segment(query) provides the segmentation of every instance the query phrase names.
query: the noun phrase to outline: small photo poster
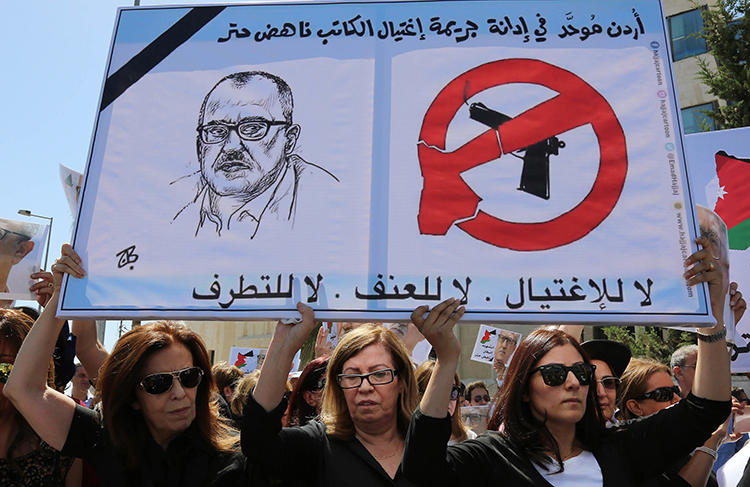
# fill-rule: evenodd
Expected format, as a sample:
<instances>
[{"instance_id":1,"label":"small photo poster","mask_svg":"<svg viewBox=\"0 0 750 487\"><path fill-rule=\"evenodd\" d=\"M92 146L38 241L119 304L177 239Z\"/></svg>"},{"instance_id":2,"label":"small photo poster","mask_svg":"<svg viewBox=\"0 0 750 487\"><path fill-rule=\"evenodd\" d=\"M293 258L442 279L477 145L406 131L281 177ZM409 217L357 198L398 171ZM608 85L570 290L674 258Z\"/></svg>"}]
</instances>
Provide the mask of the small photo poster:
<instances>
[{"instance_id":1,"label":"small photo poster","mask_svg":"<svg viewBox=\"0 0 750 487\"><path fill-rule=\"evenodd\" d=\"M521 334L513 331L489 326L482 323L480 327L470 360L490 364L492 364L497 376L498 383L503 380L507 367L510 362L521 339Z\"/></svg>"},{"instance_id":2,"label":"small photo poster","mask_svg":"<svg viewBox=\"0 0 750 487\"><path fill-rule=\"evenodd\" d=\"M238 347L232 347L230 350L229 363L241 369L246 375L261 367L266 354L266 349L260 348Z\"/></svg>"}]
</instances>

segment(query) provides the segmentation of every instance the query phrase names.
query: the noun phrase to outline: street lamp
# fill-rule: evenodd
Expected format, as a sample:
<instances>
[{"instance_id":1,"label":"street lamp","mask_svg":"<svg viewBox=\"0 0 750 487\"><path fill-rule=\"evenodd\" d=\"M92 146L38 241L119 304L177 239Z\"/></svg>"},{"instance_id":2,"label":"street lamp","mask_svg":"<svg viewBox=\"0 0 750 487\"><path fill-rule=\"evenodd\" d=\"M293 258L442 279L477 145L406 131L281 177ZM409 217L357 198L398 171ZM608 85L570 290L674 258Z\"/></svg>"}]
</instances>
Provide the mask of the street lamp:
<instances>
[{"instance_id":1,"label":"street lamp","mask_svg":"<svg viewBox=\"0 0 750 487\"><path fill-rule=\"evenodd\" d=\"M46 219L50 221L49 228L47 239L45 255L44 262L44 270L47 270L47 265L49 253L49 249L51 238L51 233L53 221L53 217L44 216L35 214L28 210L21 209L18 210L18 214L29 217L34 217L39 218Z\"/></svg>"}]
</instances>

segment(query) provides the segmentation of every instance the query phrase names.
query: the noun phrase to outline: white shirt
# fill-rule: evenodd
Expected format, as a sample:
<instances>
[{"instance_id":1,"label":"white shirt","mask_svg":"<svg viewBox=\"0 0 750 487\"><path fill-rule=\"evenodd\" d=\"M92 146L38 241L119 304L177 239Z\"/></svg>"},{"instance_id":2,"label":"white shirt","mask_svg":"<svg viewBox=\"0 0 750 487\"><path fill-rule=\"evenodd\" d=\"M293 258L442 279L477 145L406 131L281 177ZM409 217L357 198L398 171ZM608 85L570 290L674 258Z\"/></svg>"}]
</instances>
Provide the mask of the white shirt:
<instances>
[{"instance_id":1,"label":"white shirt","mask_svg":"<svg viewBox=\"0 0 750 487\"><path fill-rule=\"evenodd\" d=\"M564 468L564 472L556 473L557 467L554 463L550 465L550 471L546 471L532 461L532 463L546 481L556 487L600 487L604 484L600 467L593 454L588 451L582 451L582 453L563 462Z\"/></svg>"}]
</instances>

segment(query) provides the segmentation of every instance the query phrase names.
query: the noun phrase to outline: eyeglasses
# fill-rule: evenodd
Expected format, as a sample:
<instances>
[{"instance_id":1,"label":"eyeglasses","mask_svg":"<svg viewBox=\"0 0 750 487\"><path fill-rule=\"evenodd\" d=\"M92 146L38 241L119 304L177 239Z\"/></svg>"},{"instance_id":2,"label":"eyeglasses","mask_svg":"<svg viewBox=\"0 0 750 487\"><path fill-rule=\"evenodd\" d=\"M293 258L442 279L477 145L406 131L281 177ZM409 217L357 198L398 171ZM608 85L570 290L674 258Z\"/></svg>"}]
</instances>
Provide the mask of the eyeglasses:
<instances>
[{"instance_id":1,"label":"eyeglasses","mask_svg":"<svg viewBox=\"0 0 750 487\"><path fill-rule=\"evenodd\" d=\"M139 383L148 394L156 395L168 392L173 387L174 378L177 378L184 388L193 388L198 386L201 381L203 373L202 369L198 367L192 367L176 371L152 374L145 377Z\"/></svg>"},{"instance_id":2,"label":"eyeglasses","mask_svg":"<svg viewBox=\"0 0 750 487\"><path fill-rule=\"evenodd\" d=\"M613 390L617 388L620 383L620 379L616 377L612 376L606 376L601 379L597 379L596 382L602 384L605 389Z\"/></svg>"},{"instance_id":3,"label":"eyeglasses","mask_svg":"<svg viewBox=\"0 0 750 487\"><path fill-rule=\"evenodd\" d=\"M456 385L454 384L452 387L450 396L450 400L457 400L460 395L461 397L464 393L464 389L462 386Z\"/></svg>"},{"instance_id":4,"label":"eyeglasses","mask_svg":"<svg viewBox=\"0 0 750 487\"><path fill-rule=\"evenodd\" d=\"M671 387L660 387L635 397L633 399L640 401L640 400L651 399L657 402L668 402L672 400L675 394L679 396L680 390L676 385Z\"/></svg>"},{"instance_id":5,"label":"eyeglasses","mask_svg":"<svg viewBox=\"0 0 750 487\"><path fill-rule=\"evenodd\" d=\"M373 386L385 385L394 381L397 371L392 369L382 369L366 374L338 374L337 378L339 386L343 389L351 389L360 387L365 379Z\"/></svg>"},{"instance_id":6,"label":"eyeglasses","mask_svg":"<svg viewBox=\"0 0 750 487\"><path fill-rule=\"evenodd\" d=\"M256 141L265 137L271 126L280 126L289 125L288 121L272 121L260 119L254 119L235 124L224 122L211 121L208 124L197 127L201 140L205 143L210 144L214 144L222 142L227 139L231 130L235 130L241 139L249 141Z\"/></svg>"},{"instance_id":7,"label":"eyeglasses","mask_svg":"<svg viewBox=\"0 0 750 487\"><path fill-rule=\"evenodd\" d=\"M479 402L483 400L486 402L489 402L491 398L490 397L490 396L486 394L484 395L479 395L473 396L473 402Z\"/></svg>"},{"instance_id":8,"label":"eyeglasses","mask_svg":"<svg viewBox=\"0 0 750 487\"><path fill-rule=\"evenodd\" d=\"M13 368L13 364L9 363L0 363L0 383L4 384L6 383L11 372Z\"/></svg>"},{"instance_id":9,"label":"eyeglasses","mask_svg":"<svg viewBox=\"0 0 750 487\"><path fill-rule=\"evenodd\" d=\"M4 240L8 234L11 234L19 237L24 241L31 240L31 237L28 236L24 234L12 231L6 229L0 228L0 240Z\"/></svg>"},{"instance_id":10,"label":"eyeglasses","mask_svg":"<svg viewBox=\"0 0 750 487\"><path fill-rule=\"evenodd\" d=\"M536 368L531 371L531 375L537 371L541 372L544 383L548 386L561 386L566 380L569 372L573 372L580 385L585 386L589 385L593 379L595 367L594 365L580 362L569 366L562 364L547 364Z\"/></svg>"}]
</instances>

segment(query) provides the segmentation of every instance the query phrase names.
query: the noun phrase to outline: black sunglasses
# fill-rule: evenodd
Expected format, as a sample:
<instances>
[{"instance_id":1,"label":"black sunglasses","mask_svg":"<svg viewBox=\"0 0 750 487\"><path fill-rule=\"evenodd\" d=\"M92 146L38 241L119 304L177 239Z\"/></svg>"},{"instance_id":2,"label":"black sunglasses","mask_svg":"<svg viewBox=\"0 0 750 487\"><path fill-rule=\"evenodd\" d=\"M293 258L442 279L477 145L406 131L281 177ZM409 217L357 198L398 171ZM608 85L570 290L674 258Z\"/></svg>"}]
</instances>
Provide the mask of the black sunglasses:
<instances>
[{"instance_id":1,"label":"black sunglasses","mask_svg":"<svg viewBox=\"0 0 750 487\"><path fill-rule=\"evenodd\" d=\"M489 402L491 398L490 397L490 396L486 394L484 395L479 395L473 396L473 402L479 402L483 400L486 402Z\"/></svg>"},{"instance_id":2,"label":"black sunglasses","mask_svg":"<svg viewBox=\"0 0 750 487\"><path fill-rule=\"evenodd\" d=\"M585 386L590 385L594 376L595 365L581 362L568 366L557 363L542 365L532 370L530 374L540 371L544 382L548 386L559 386L565 383L569 372L573 372L580 385Z\"/></svg>"},{"instance_id":3,"label":"black sunglasses","mask_svg":"<svg viewBox=\"0 0 750 487\"><path fill-rule=\"evenodd\" d=\"M0 363L0 383L4 384L6 383L11 372L13 368L13 364L9 363Z\"/></svg>"},{"instance_id":4,"label":"black sunglasses","mask_svg":"<svg viewBox=\"0 0 750 487\"><path fill-rule=\"evenodd\" d=\"M657 402L668 402L672 400L675 394L679 396L680 391L678 386L673 386L669 387L660 387L635 397L634 399L639 401L646 399L651 399Z\"/></svg>"},{"instance_id":5,"label":"black sunglasses","mask_svg":"<svg viewBox=\"0 0 750 487\"><path fill-rule=\"evenodd\" d=\"M171 389L175 378L179 380L183 388L193 388L198 386L201 381L203 373L202 369L198 367L192 367L172 372L157 373L146 376L139 383L148 394L156 395L164 393Z\"/></svg>"},{"instance_id":6,"label":"black sunglasses","mask_svg":"<svg viewBox=\"0 0 750 487\"><path fill-rule=\"evenodd\" d=\"M462 386L456 385L454 384L451 389L450 400L456 400L461 396L464 394L464 389Z\"/></svg>"},{"instance_id":7,"label":"black sunglasses","mask_svg":"<svg viewBox=\"0 0 750 487\"><path fill-rule=\"evenodd\" d=\"M315 392L323 390L325 387L326 382L326 378L324 377L320 379L315 383L313 384L312 385L309 390Z\"/></svg>"},{"instance_id":8,"label":"black sunglasses","mask_svg":"<svg viewBox=\"0 0 750 487\"><path fill-rule=\"evenodd\" d=\"M613 390L617 388L620 383L620 379L616 377L612 376L606 376L601 379L596 380L596 382L601 383L605 389Z\"/></svg>"}]
</instances>

